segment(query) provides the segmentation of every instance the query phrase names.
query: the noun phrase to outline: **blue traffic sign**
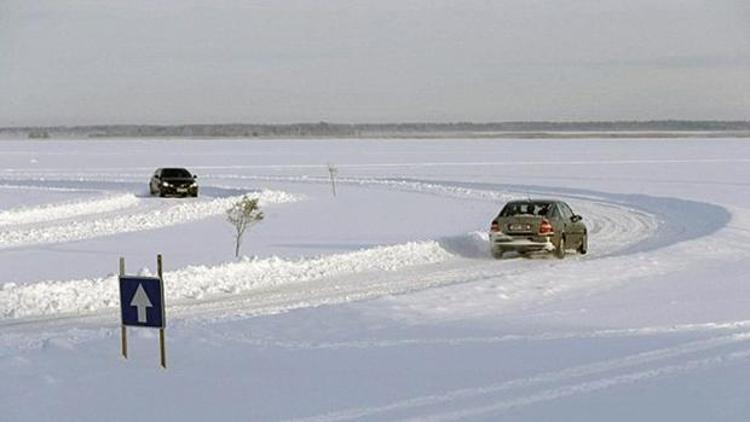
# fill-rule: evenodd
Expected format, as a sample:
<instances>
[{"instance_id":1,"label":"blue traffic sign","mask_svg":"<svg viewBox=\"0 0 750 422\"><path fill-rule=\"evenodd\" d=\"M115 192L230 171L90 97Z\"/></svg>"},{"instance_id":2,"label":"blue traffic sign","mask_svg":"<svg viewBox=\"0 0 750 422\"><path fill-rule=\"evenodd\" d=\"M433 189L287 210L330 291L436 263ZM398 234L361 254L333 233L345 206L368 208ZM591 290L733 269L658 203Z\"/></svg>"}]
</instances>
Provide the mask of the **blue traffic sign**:
<instances>
[{"instance_id":1,"label":"blue traffic sign","mask_svg":"<svg viewBox=\"0 0 750 422\"><path fill-rule=\"evenodd\" d=\"M157 277L119 276L120 290L121 316L123 326L135 326L159 328L164 328L166 321L164 309L163 290L162 281Z\"/></svg>"}]
</instances>

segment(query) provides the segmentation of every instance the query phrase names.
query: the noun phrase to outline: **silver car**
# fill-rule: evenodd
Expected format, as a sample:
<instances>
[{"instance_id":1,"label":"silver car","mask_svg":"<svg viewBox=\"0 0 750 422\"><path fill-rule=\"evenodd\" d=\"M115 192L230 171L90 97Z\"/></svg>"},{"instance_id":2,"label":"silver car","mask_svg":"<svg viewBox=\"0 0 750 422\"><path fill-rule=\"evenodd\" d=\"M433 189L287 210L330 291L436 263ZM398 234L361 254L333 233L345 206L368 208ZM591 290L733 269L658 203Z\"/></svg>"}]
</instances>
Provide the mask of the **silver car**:
<instances>
[{"instance_id":1,"label":"silver car","mask_svg":"<svg viewBox=\"0 0 750 422\"><path fill-rule=\"evenodd\" d=\"M559 258L564 258L567 250L574 250L581 254L586 254L588 249L588 237L586 225L582 222L583 217L574 213L567 203L557 200L520 200L508 202L491 224L489 236L492 254L497 258L502 258L506 252L512 251L525 255L535 252L547 252L552 253Z\"/></svg>"}]
</instances>

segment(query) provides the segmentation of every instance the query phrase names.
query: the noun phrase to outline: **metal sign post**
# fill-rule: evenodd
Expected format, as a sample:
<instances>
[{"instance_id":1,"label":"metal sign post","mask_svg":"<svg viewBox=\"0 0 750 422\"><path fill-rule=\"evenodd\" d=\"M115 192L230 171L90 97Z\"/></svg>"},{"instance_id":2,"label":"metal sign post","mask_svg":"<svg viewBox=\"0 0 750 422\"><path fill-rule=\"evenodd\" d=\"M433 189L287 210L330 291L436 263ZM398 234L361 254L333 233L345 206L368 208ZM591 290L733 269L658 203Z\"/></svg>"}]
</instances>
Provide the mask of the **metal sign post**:
<instances>
[{"instance_id":1,"label":"metal sign post","mask_svg":"<svg viewBox=\"0 0 750 422\"><path fill-rule=\"evenodd\" d=\"M121 313L121 347L123 357L127 359L127 326L159 328L160 350L160 362L162 367L166 368L165 328L166 324L162 260L162 256L157 255L157 269L158 277L129 276L125 275L125 269L124 258L120 258L120 274L119 278Z\"/></svg>"},{"instance_id":2,"label":"metal sign post","mask_svg":"<svg viewBox=\"0 0 750 422\"><path fill-rule=\"evenodd\" d=\"M162 368L166 369L166 359L165 336L165 326L166 322L165 311L165 307L164 304L162 309L163 321L163 325L159 328L160 350L160 360ZM163 269L162 271L162 255L158 253L157 258L157 274L160 282L161 302L163 304L165 303L164 296Z\"/></svg>"},{"instance_id":3,"label":"metal sign post","mask_svg":"<svg viewBox=\"0 0 750 422\"><path fill-rule=\"evenodd\" d=\"M121 322L121 353L125 360L128 356L127 339L127 329L125 324ZM120 278L125 277L125 261L124 257L120 257L119 262L119 274Z\"/></svg>"}]
</instances>

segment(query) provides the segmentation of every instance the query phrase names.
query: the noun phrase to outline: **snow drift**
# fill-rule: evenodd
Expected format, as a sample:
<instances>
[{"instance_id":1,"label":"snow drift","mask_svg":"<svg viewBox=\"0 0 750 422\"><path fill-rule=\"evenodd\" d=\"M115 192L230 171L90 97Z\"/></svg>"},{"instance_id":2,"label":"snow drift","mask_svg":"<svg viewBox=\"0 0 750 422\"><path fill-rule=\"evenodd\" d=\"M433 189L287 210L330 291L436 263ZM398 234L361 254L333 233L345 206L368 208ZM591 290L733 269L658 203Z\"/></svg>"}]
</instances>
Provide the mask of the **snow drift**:
<instances>
[{"instance_id":1,"label":"snow drift","mask_svg":"<svg viewBox=\"0 0 750 422\"><path fill-rule=\"evenodd\" d=\"M198 299L213 295L234 294L285 284L302 283L313 280L370 271L385 271L392 272L408 266L434 263L446 260L453 256L433 241L407 243L400 245L379 247L349 253L292 261L275 257L262 259L254 258L245 258L239 261L216 266L193 266L165 273L165 292L168 303L175 303L183 300ZM20 286L7 283L0 288L0 319L49 316L59 314L84 314L118 306L119 297L116 275L110 275L106 277L66 281L46 281Z\"/></svg>"},{"instance_id":2,"label":"snow drift","mask_svg":"<svg viewBox=\"0 0 750 422\"><path fill-rule=\"evenodd\" d=\"M180 224L221 214L242 196L231 196L203 201L190 201L164 209L158 209L146 212L134 214L123 214L111 217L92 220L78 220L55 226L24 228L4 231L0 232L0 249L38 244L58 243L131 232L149 230ZM249 192L249 196L258 198L263 205L286 203L296 201L298 197L286 192L265 190L260 192ZM62 207L63 211L85 213L90 213L93 209L90 205L68 208ZM15 217L30 219L40 215L47 216L49 212L40 210L32 211L25 217ZM96 208L102 204L94 204Z\"/></svg>"}]
</instances>

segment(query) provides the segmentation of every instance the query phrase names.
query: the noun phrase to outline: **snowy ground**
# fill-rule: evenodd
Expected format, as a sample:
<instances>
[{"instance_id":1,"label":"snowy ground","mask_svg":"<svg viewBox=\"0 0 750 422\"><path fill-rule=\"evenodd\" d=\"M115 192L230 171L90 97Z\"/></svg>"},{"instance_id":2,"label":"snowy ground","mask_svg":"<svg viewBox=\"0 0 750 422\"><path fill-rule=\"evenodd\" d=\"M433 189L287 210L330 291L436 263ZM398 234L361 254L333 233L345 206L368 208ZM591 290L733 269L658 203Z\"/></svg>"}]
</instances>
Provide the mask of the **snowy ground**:
<instances>
[{"instance_id":1,"label":"snowy ground","mask_svg":"<svg viewBox=\"0 0 750 422\"><path fill-rule=\"evenodd\" d=\"M0 141L0 349L0 421L76 420L81 421L162 419L167 420L394 420L631 421L635 420L744 421L750 417L750 194L750 142L730 139L622 140L122 140L70 141ZM505 200L529 196L560 197L584 217L591 231L590 253L583 257L492 260L484 231ZM119 308L115 275L118 257L125 256L129 273L154 273L156 253L164 254L169 370L159 370L156 332L131 328L129 361L119 358ZM146 182L155 167L182 165L198 173L202 191L198 199L161 199L148 196ZM234 259L230 227L222 218L225 208L243 194L258 196L268 218L249 232L241 260ZM330 162L339 167L338 196L332 198L325 165Z\"/></svg>"}]
</instances>

